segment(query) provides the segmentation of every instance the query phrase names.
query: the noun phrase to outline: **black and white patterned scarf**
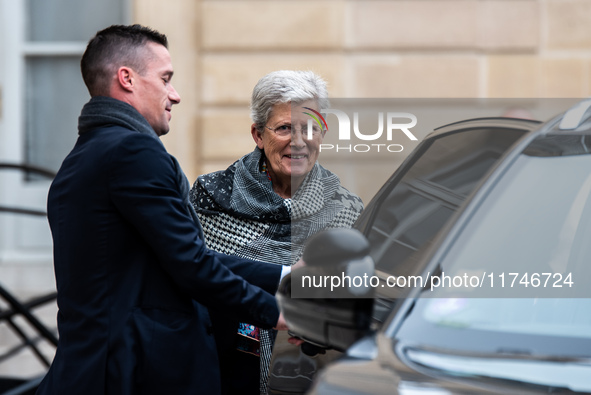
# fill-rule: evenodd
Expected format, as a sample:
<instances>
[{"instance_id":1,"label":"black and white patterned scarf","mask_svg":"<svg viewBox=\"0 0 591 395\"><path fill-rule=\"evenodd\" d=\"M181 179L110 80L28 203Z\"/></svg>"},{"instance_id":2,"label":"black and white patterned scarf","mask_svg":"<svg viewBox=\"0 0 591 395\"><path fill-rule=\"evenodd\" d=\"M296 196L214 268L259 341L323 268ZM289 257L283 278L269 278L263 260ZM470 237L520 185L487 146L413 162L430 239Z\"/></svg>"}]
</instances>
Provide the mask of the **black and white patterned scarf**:
<instances>
[{"instance_id":1,"label":"black and white patterned scarf","mask_svg":"<svg viewBox=\"0 0 591 395\"><path fill-rule=\"evenodd\" d=\"M264 153L256 147L252 152L241 158L225 170L199 176L190 192L190 199L200 219L208 248L227 254L285 265L293 265L301 256L305 241L312 235L324 229L351 227L363 208L362 200L341 186L337 176L316 163L291 199L283 199L273 191L271 183L263 169ZM261 393L266 394L269 367L274 336L272 332L260 330Z\"/></svg>"}]
</instances>

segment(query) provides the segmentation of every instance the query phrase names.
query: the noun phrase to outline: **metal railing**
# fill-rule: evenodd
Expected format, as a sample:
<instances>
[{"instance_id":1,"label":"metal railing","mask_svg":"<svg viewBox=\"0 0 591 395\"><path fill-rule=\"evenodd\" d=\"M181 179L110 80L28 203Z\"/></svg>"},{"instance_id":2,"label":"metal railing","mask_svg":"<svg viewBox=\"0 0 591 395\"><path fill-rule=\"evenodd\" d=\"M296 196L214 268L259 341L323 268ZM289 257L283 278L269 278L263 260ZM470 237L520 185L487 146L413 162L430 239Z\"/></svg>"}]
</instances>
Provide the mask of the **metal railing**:
<instances>
[{"instance_id":1,"label":"metal railing","mask_svg":"<svg viewBox=\"0 0 591 395\"><path fill-rule=\"evenodd\" d=\"M22 350L29 349L45 367L49 368L51 362L41 351L38 345L42 341L56 347L58 342L56 331L48 328L32 313L34 309L55 301L58 293L54 292L36 297L26 302L22 302L6 288L0 284L0 299L4 301L6 308L0 307L0 324L6 324L19 340L19 343L0 354L0 364L20 354ZM5 377L0 377L0 395L33 395L44 376L39 376L28 379ZM25 173L52 179L56 176L52 171L31 165L6 163L0 162L0 170L17 170ZM43 217L47 215L45 211L30 208L0 205L0 213L8 213L31 216ZM17 321L16 317L21 317L22 321ZM29 334L32 328L34 335ZM24 325L28 327L29 331L27 331Z\"/></svg>"}]
</instances>

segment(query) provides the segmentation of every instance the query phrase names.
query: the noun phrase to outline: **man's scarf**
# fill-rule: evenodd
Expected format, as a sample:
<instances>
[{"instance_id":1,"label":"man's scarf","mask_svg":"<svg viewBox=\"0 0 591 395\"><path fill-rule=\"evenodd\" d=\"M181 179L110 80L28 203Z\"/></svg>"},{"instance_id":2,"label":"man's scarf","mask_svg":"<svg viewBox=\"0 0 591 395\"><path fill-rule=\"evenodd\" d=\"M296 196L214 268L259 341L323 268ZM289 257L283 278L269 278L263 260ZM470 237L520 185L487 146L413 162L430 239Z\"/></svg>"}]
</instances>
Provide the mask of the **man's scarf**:
<instances>
[{"instance_id":1,"label":"man's scarf","mask_svg":"<svg viewBox=\"0 0 591 395\"><path fill-rule=\"evenodd\" d=\"M96 96L84 105L78 120L78 124L79 136L96 129L109 126L119 126L142 134L149 135L162 144L158 136L146 119L131 105L113 98L100 96ZM183 199L184 205L202 233L201 228L197 215L189 201L189 189L190 185L177 160L171 154L170 156L175 168L177 183L180 187L180 194Z\"/></svg>"}]
</instances>

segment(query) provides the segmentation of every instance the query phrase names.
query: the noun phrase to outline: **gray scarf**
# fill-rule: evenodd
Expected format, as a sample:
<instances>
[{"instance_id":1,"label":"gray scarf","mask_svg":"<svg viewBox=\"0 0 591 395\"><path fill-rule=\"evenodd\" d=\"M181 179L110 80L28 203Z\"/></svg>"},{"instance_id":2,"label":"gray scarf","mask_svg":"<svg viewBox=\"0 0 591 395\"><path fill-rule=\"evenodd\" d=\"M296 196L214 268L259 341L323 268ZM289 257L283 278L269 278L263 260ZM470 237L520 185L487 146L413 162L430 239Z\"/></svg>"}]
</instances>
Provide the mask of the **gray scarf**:
<instances>
[{"instance_id":1,"label":"gray scarf","mask_svg":"<svg viewBox=\"0 0 591 395\"><path fill-rule=\"evenodd\" d=\"M158 136L146 119L132 106L129 104L110 97L97 96L92 98L89 102L85 104L79 117L78 124L79 136L83 134L101 127L112 126L119 126L143 134L151 136L162 144ZM180 193L183 199L184 204L202 234L200 223L196 214L192 206L189 201L189 189L190 185L188 180L175 157L171 156L175 169L177 182L180 187Z\"/></svg>"}]
</instances>

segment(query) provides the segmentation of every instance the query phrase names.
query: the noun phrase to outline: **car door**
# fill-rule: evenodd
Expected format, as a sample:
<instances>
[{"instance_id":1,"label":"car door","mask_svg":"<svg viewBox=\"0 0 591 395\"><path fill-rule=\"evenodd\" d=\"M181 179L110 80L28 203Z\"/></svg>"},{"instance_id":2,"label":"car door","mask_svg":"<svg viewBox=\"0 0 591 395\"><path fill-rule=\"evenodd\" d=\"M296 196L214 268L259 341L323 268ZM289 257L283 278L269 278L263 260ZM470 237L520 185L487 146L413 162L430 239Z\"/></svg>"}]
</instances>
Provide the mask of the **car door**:
<instances>
[{"instance_id":1,"label":"car door","mask_svg":"<svg viewBox=\"0 0 591 395\"><path fill-rule=\"evenodd\" d=\"M370 240L372 257L376 264L377 274L383 279L392 274L401 275L420 273L421 267L419 257L435 239L438 234L478 184L512 146L526 134L538 126L539 122L514 119L479 119L450 125L437 129L420 144L391 177L372 200L355 225ZM319 363L320 358L313 359L307 358L298 353L290 353L275 349L273 357L269 387L269 394L285 394L304 393L311 384L311 378L324 363ZM377 326L392 309L398 295L389 292L379 295L373 307Z\"/></svg>"},{"instance_id":2,"label":"car door","mask_svg":"<svg viewBox=\"0 0 591 395\"><path fill-rule=\"evenodd\" d=\"M383 281L393 275L401 279L421 273L430 250L436 246L438 235L453 222L454 215L470 197L477 185L483 181L509 149L530 131L538 127L540 122L517 119L500 118L469 120L441 127L426 138L391 177L372 200L355 225L364 234L371 244L371 254L376 266L376 273ZM377 297L373 307L376 327L412 287L408 286L392 287L377 287Z\"/></svg>"}]
</instances>

